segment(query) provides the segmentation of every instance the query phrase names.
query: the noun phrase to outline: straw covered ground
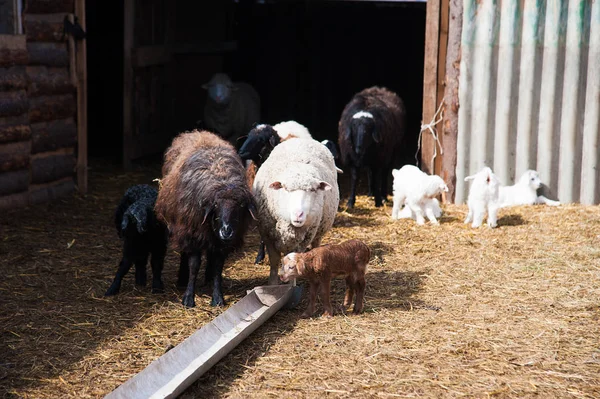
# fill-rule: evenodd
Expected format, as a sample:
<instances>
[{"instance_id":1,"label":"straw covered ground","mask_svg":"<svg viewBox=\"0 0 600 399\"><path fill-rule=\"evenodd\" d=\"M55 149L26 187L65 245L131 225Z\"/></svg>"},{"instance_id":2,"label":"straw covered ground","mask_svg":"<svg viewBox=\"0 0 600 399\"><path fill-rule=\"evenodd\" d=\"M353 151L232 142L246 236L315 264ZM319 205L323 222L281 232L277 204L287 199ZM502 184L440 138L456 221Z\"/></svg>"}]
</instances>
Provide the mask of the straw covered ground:
<instances>
[{"instance_id":1,"label":"straw covered ground","mask_svg":"<svg viewBox=\"0 0 600 399\"><path fill-rule=\"evenodd\" d=\"M182 394L183 398L201 397L256 398L273 397L360 397L595 398L600 397L600 206L565 205L560 207L531 206L500 210L498 229L473 229L463 224L467 206L445 206L440 226L417 226L411 220L391 221L391 206L378 210L366 196L360 196L355 211L340 211L324 243L356 238L364 240L374 252L368 270L365 313L359 316L339 314L332 318L299 319L306 302L306 290L298 309L280 311ZM165 294L152 295L149 288L134 289L132 272L124 280L121 294L113 298L103 298L119 262L121 246L111 221L114 209L125 189L132 184L153 182L161 165L150 164L126 175L103 163L91 164L90 193L85 199L78 195L51 203L2 213L0 217L0 398L101 398L224 310L210 307L207 289L198 289L197 308L185 310L180 302L182 293L174 288L179 257L171 250L164 270ZM268 265L253 265L259 239L256 230L251 230L244 250L229 260L224 271L226 299L230 305L244 296L247 289L267 283ZM333 299L339 305L343 296L343 281L335 281Z\"/></svg>"}]
</instances>

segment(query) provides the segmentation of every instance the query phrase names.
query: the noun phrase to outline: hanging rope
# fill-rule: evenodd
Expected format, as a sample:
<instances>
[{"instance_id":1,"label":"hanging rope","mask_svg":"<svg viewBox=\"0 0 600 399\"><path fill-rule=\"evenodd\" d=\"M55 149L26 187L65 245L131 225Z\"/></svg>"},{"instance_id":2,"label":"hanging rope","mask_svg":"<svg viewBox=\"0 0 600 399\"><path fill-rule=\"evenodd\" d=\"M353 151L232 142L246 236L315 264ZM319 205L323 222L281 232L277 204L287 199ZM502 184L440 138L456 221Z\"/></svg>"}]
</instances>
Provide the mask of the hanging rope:
<instances>
[{"instance_id":1,"label":"hanging rope","mask_svg":"<svg viewBox=\"0 0 600 399\"><path fill-rule=\"evenodd\" d=\"M415 157L418 167L418 155L420 151L421 147L421 143L422 137L423 132L428 130L433 137L434 141L434 152L431 161L431 170L434 171L434 161L437 155L437 148L439 145L440 151L440 155L443 155L443 149L436 131L435 126L436 125L443 120L443 116L442 107L444 103L444 99L443 98L437 110L429 124L421 124L421 128L418 139L418 146L416 154L415 152Z\"/></svg>"}]
</instances>

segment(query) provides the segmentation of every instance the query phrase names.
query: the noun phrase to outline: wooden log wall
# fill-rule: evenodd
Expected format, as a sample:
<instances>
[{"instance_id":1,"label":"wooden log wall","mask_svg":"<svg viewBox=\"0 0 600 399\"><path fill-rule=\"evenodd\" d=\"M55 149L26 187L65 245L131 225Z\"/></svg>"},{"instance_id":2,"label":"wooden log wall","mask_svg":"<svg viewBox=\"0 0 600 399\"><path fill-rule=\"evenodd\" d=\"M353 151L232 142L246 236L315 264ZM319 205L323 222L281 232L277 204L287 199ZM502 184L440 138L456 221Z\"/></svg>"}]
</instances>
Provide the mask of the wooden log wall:
<instances>
[{"instance_id":1,"label":"wooden log wall","mask_svg":"<svg viewBox=\"0 0 600 399\"><path fill-rule=\"evenodd\" d=\"M44 202L72 193L75 187L76 150L77 142L77 95L71 61L68 35L63 35L64 17L74 14L74 0L28 0L23 11L23 35L0 35L0 209Z\"/></svg>"}]
</instances>

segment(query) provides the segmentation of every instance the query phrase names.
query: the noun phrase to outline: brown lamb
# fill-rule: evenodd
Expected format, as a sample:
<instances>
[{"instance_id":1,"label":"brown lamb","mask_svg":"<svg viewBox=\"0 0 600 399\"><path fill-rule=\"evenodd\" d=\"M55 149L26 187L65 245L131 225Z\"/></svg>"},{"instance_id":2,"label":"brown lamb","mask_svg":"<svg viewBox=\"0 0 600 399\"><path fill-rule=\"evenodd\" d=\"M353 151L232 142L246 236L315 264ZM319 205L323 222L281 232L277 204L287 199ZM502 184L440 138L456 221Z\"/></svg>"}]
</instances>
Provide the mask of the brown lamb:
<instances>
[{"instance_id":1,"label":"brown lamb","mask_svg":"<svg viewBox=\"0 0 600 399\"><path fill-rule=\"evenodd\" d=\"M290 253L283 258L282 265L279 272L279 277L283 282L287 282L291 279L298 277L306 278L309 282L309 304L306 310L301 316L305 318L310 317L315 313L315 302L318 288L321 288L321 297L324 309L324 316L332 317L333 313L330 296L332 278L339 277L345 277L346 283L346 291L343 305L346 310L351 304L355 292L356 294L353 313L357 314L362 313L365 288L366 287L365 276L371 253L369 247L361 241L356 239L352 239L339 244L331 244L318 247L304 253Z\"/></svg>"}]
</instances>

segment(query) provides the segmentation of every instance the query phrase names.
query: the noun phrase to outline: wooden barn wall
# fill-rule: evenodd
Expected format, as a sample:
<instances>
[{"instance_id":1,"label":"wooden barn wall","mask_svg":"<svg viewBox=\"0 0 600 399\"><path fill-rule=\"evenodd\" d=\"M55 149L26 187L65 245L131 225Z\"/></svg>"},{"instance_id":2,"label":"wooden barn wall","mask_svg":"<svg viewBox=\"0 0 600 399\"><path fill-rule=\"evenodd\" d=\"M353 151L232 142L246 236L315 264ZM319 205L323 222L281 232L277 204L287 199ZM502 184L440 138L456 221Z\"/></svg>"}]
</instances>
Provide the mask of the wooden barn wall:
<instances>
[{"instance_id":1,"label":"wooden barn wall","mask_svg":"<svg viewBox=\"0 0 600 399\"><path fill-rule=\"evenodd\" d=\"M77 109L76 90L70 66L72 61L67 36L63 36L63 19L74 11L74 0L49 1L39 0L28 0L23 11L23 35L0 35L0 209L48 201L71 193L75 187L76 144L77 140L76 113Z\"/></svg>"}]
</instances>

